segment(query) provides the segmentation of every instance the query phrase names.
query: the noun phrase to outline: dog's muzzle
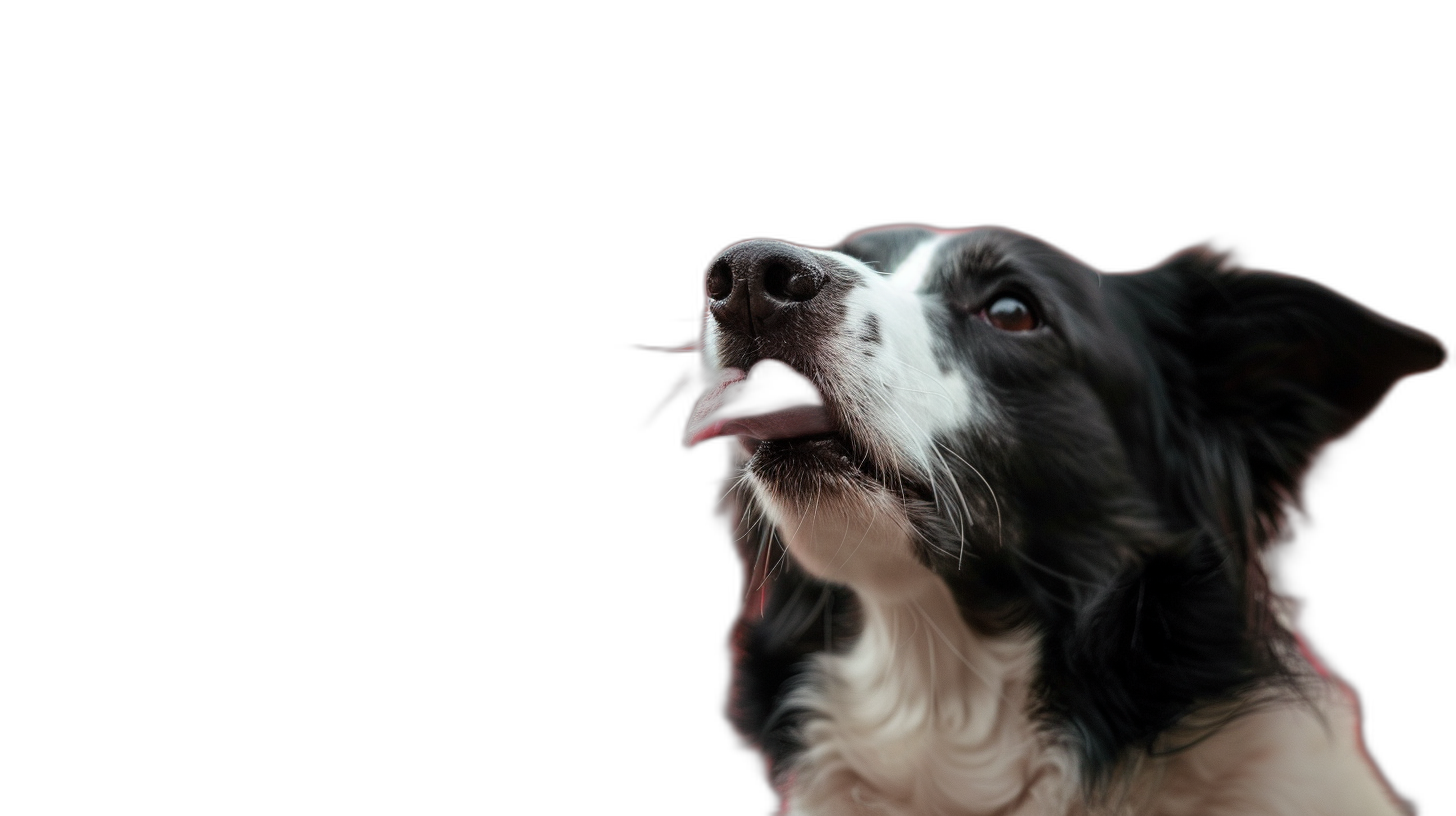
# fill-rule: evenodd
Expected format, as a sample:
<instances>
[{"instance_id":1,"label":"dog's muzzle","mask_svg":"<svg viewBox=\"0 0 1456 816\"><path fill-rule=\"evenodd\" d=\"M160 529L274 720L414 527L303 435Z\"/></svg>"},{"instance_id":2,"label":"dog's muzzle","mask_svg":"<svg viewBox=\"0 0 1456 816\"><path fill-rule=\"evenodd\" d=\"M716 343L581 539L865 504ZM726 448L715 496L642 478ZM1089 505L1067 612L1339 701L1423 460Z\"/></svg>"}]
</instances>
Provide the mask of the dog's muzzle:
<instances>
[{"instance_id":1,"label":"dog's muzzle","mask_svg":"<svg viewBox=\"0 0 1456 816\"><path fill-rule=\"evenodd\" d=\"M710 263L702 284L708 295L708 312L722 334L772 343L792 327L792 306L805 304L823 291L829 274L811 252L780 240L747 240L729 247ZM790 365L766 357L746 369L727 367L719 373L719 382L698 400L683 440L688 448L725 436L741 436L756 440L787 439L832 431L835 425L813 385Z\"/></svg>"}]
</instances>

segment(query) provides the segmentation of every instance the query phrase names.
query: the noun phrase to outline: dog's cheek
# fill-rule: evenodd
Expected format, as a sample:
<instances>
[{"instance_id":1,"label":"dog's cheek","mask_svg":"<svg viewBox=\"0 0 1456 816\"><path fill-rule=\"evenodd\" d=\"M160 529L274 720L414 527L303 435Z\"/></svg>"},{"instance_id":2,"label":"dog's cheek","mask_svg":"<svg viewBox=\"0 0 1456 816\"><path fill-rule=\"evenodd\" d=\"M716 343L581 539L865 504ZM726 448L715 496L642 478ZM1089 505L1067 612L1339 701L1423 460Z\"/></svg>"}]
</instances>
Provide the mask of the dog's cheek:
<instances>
[{"instance_id":1,"label":"dog's cheek","mask_svg":"<svg viewBox=\"0 0 1456 816\"><path fill-rule=\"evenodd\" d=\"M952 339L947 336L936 303L914 292L905 291L884 280L872 280L850 293L841 341L856 352L845 356L849 361L844 396L877 443L886 465L926 476L942 454L936 440L969 431L983 432L994 423L995 411L973 368L952 364L939 350Z\"/></svg>"}]
</instances>

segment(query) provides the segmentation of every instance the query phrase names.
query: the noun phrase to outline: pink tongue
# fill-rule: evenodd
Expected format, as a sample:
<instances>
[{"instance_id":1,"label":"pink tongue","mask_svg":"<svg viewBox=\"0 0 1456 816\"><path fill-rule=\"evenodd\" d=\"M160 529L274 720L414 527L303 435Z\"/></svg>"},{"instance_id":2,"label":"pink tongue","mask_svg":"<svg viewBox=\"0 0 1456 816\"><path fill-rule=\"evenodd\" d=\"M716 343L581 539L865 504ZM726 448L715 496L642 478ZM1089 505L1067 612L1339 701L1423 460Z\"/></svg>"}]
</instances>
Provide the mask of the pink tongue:
<instances>
[{"instance_id":1,"label":"pink tongue","mask_svg":"<svg viewBox=\"0 0 1456 816\"><path fill-rule=\"evenodd\" d=\"M779 360L761 360L747 373L735 368L724 369L717 380L698 400L686 428L684 442L688 447L717 436L736 435L762 440L780 439L829 432L833 426L818 390L809 380Z\"/></svg>"}]
</instances>

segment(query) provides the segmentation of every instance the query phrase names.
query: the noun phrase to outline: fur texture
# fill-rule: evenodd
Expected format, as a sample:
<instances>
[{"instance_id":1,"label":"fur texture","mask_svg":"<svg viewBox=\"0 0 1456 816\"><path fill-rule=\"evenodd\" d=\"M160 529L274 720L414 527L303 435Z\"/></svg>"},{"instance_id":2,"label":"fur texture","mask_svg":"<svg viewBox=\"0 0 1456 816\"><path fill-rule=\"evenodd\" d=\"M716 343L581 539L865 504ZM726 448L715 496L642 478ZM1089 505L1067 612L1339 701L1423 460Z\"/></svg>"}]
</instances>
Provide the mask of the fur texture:
<instances>
[{"instance_id":1,"label":"fur texture","mask_svg":"<svg viewBox=\"0 0 1456 816\"><path fill-rule=\"evenodd\" d=\"M1356 715L1348 696L1304 659L1264 571L1262 550L1284 532L1284 515L1315 452L1367 415L1398 377L1438 366L1445 354L1437 342L1306 280L1236 268L1220 255L1196 247L1138 274L1103 275L1041 241L1000 228L948 231L913 226L870 229L824 251L765 240L725 249L710 269L703 350L708 369L744 369L765 358L780 359L815 383L834 422L834 433L766 440L745 439L731 491L749 592L736 629L731 719L770 759L772 776L795 813L1376 813L1399 806L1354 739Z\"/></svg>"}]
</instances>

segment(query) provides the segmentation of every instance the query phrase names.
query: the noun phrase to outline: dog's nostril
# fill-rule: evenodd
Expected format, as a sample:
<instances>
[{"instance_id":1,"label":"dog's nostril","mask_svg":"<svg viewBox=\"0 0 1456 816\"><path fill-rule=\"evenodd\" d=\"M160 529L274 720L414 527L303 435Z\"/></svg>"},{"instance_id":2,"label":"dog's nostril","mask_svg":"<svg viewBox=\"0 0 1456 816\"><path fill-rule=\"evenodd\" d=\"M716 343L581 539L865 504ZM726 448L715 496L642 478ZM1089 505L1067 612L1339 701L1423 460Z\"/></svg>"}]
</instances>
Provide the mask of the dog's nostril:
<instances>
[{"instance_id":1,"label":"dog's nostril","mask_svg":"<svg viewBox=\"0 0 1456 816\"><path fill-rule=\"evenodd\" d=\"M816 270L796 264L788 259L775 258L765 262L763 272L763 290L770 296L779 300L800 302L812 299L821 289L823 282L822 274Z\"/></svg>"},{"instance_id":2,"label":"dog's nostril","mask_svg":"<svg viewBox=\"0 0 1456 816\"><path fill-rule=\"evenodd\" d=\"M720 259L712 266L707 277L707 293L712 300L722 300L730 296L733 286L733 279L730 267L726 260Z\"/></svg>"}]
</instances>

